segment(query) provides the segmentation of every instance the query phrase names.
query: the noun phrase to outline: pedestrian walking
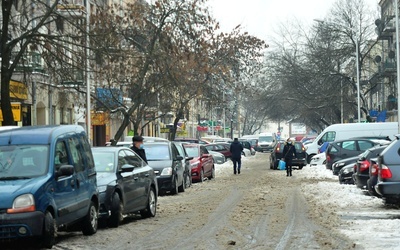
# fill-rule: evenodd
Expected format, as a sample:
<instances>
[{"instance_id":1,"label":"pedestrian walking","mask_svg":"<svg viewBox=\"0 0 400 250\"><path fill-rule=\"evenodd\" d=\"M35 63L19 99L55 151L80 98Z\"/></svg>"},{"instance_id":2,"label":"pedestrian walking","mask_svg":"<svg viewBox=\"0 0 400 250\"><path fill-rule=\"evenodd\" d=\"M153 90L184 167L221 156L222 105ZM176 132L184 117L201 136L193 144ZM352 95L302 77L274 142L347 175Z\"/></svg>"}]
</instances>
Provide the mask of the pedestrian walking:
<instances>
[{"instance_id":1,"label":"pedestrian walking","mask_svg":"<svg viewBox=\"0 0 400 250\"><path fill-rule=\"evenodd\" d=\"M241 159L243 148L242 144L238 141L238 138L234 138L234 140L231 145L230 147L231 157L233 164L234 175L235 174L237 173L240 174L241 164Z\"/></svg>"},{"instance_id":2,"label":"pedestrian walking","mask_svg":"<svg viewBox=\"0 0 400 250\"><path fill-rule=\"evenodd\" d=\"M145 151L143 147L143 142L144 138L141 136L137 135L132 138L133 144L134 145L130 148L138 155L148 164Z\"/></svg>"},{"instance_id":3,"label":"pedestrian walking","mask_svg":"<svg viewBox=\"0 0 400 250\"><path fill-rule=\"evenodd\" d=\"M286 142L283 151L283 157L286 164L286 168L287 176L292 176L292 161L295 156L296 152L295 146L291 139L289 137Z\"/></svg>"}]
</instances>

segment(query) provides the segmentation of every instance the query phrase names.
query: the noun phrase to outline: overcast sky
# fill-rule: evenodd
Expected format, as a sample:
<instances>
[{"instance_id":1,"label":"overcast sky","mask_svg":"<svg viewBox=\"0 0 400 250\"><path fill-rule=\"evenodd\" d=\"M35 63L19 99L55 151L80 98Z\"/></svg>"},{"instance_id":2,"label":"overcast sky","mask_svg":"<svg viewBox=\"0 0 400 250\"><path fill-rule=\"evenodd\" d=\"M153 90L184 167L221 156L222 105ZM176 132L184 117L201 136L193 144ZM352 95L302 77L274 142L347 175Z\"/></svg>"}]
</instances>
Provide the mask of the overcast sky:
<instances>
[{"instance_id":1,"label":"overcast sky","mask_svg":"<svg viewBox=\"0 0 400 250\"><path fill-rule=\"evenodd\" d=\"M214 16L220 23L223 31L230 31L239 24L247 31L251 34L265 40L274 35L273 33L279 23L288 21L298 20L306 25L310 25L314 19L323 18L328 12L335 0L209 0L210 7ZM364 0L370 5L373 10L377 10L379 0Z\"/></svg>"}]
</instances>

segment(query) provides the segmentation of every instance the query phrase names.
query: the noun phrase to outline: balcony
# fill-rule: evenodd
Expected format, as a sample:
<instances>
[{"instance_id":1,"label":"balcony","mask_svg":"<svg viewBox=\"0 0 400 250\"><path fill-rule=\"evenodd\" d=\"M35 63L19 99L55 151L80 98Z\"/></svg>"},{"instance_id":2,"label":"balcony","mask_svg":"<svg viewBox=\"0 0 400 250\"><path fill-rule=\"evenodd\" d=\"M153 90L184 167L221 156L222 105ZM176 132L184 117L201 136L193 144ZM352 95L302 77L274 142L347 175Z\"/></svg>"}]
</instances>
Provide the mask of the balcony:
<instances>
[{"instance_id":1,"label":"balcony","mask_svg":"<svg viewBox=\"0 0 400 250\"><path fill-rule=\"evenodd\" d=\"M63 67L62 72L60 72L62 79L61 84L65 86L74 86L83 85L84 79L84 72L82 69L72 68L64 68Z\"/></svg>"},{"instance_id":2,"label":"balcony","mask_svg":"<svg viewBox=\"0 0 400 250\"><path fill-rule=\"evenodd\" d=\"M63 16L67 18L75 18L79 19L84 17L86 14L85 1L83 0L63 0L58 4L56 8L58 13Z\"/></svg>"},{"instance_id":3,"label":"balcony","mask_svg":"<svg viewBox=\"0 0 400 250\"><path fill-rule=\"evenodd\" d=\"M396 64L395 62L387 61L381 63L380 70L383 76L392 76L396 74Z\"/></svg>"},{"instance_id":4,"label":"balcony","mask_svg":"<svg viewBox=\"0 0 400 250\"><path fill-rule=\"evenodd\" d=\"M394 37L395 27L395 19L392 17L391 17L384 18L388 21L380 23L376 28L376 32L378 36L378 40L387 40L392 39L393 35Z\"/></svg>"},{"instance_id":5,"label":"balcony","mask_svg":"<svg viewBox=\"0 0 400 250\"><path fill-rule=\"evenodd\" d=\"M16 71L23 72L43 72L44 69L43 66L41 55L39 52L35 51L29 51L31 52L26 52L20 59L16 67ZM20 52L16 52L12 53L12 60L14 60L15 56Z\"/></svg>"}]
</instances>

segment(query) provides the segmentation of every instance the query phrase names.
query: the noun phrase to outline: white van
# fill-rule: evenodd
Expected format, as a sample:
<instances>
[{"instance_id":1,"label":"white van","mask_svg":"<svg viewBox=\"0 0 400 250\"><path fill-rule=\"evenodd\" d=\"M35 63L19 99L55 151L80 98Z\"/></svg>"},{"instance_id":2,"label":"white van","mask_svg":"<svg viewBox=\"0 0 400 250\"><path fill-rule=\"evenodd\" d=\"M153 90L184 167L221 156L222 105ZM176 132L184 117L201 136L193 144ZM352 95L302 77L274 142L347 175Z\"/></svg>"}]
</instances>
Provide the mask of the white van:
<instances>
[{"instance_id":1,"label":"white van","mask_svg":"<svg viewBox=\"0 0 400 250\"><path fill-rule=\"evenodd\" d=\"M276 144L276 134L274 133L260 133L258 139L259 150L262 152L266 151L270 151L272 152Z\"/></svg>"},{"instance_id":2,"label":"white van","mask_svg":"<svg viewBox=\"0 0 400 250\"><path fill-rule=\"evenodd\" d=\"M308 144L307 146L308 162L314 155L318 154L318 147L325 142L332 142L334 141L352 138L359 137L388 136L390 139L394 139L394 135L398 134L398 122L389 122L387 123L359 123L339 124L335 124L330 126L323 130L312 143Z\"/></svg>"}]
</instances>

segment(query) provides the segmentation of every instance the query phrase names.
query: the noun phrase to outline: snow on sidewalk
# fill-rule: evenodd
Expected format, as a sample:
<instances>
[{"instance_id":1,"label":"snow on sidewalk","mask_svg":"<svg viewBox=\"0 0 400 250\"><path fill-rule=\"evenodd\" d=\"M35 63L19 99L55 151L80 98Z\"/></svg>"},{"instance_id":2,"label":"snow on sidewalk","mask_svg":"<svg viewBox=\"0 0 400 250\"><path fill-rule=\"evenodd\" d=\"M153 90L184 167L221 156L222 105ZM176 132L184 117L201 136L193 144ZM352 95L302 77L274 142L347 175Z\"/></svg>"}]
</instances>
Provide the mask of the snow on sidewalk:
<instances>
[{"instance_id":1,"label":"snow on sidewalk","mask_svg":"<svg viewBox=\"0 0 400 250\"><path fill-rule=\"evenodd\" d=\"M311 202L311 204L316 204L316 210L324 214L335 214L339 216L340 220L339 225L333 223L325 226L335 226L342 233L354 241L356 245L366 249L400 249L400 210L384 206L383 200L379 198L366 195L366 191L359 189L354 185L343 185L339 184L337 176L334 176L330 170L326 170L324 165L313 167L305 166L302 171L297 171L295 175L311 181L305 181L301 188L304 194Z\"/></svg>"}]
</instances>

